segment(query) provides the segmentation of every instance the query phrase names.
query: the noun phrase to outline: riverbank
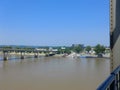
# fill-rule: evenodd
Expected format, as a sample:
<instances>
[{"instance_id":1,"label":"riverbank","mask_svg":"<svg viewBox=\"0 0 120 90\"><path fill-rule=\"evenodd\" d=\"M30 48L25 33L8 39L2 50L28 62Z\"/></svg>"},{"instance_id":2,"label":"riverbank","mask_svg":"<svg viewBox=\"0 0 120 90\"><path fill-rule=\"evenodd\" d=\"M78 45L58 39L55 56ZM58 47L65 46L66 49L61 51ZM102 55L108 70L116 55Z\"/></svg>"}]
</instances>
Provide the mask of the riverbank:
<instances>
[{"instance_id":1,"label":"riverbank","mask_svg":"<svg viewBox=\"0 0 120 90\"><path fill-rule=\"evenodd\" d=\"M85 54L84 55L80 55L80 58L106 58L110 58L110 54L102 54L101 57L100 57L97 55Z\"/></svg>"},{"instance_id":2,"label":"riverbank","mask_svg":"<svg viewBox=\"0 0 120 90\"><path fill-rule=\"evenodd\" d=\"M52 56L55 57L63 57L76 58L98 58L98 56L94 54L88 54L82 53L78 54L73 52L70 54L56 54ZM47 53L36 53L36 54L32 52L30 53L23 53L24 56L33 56L37 54L38 54L38 58L40 56L44 56L45 58L46 54ZM13 56L11 55L16 56L14 55L18 56L22 54L20 53L12 52L7 55L9 56ZM102 54L103 57L100 58L110 58L110 54ZM0 56L3 56L3 54L4 53L0 52Z\"/></svg>"},{"instance_id":3,"label":"riverbank","mask_svg":"<svg viewBox=\"0 0 120 90\"><path fill-rule=\"evenodd\" d=\"M68 57L77 58L75 57L80 58L100 58L100 57L97 56L99 55L91 54L83 54L85 53L80 54L74 53L69 54L71 55L65 56ZM106 58L110 58L110 54L102 54L102 57L101 58Z\"/></svg>"}]
</instances>

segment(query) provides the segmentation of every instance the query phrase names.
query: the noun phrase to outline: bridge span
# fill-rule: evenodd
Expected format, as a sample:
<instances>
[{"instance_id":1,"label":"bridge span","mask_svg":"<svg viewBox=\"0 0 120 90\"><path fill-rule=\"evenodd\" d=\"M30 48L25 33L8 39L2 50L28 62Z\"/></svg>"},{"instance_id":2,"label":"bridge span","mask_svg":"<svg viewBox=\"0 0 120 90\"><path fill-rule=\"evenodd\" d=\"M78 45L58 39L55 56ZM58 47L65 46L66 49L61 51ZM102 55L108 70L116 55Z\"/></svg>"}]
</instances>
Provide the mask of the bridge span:
<instances>
[{"instance_id":1,"label":"bridge span","mask_svg":"<svg viewBox=\"0 0 120 90\"><path fill-rule=\"evenodd\" d=\"M34 55L33 54L34 58L38 58L39 57L39 53L43 53L41 52L45 53L45 56L49 56L49 54L52 54L53 55L57 53L57 51L53 51L47 50L46 51L42 50L30 49L0 49L0 52L2 52L4 62L5 61L9 59L8 57L9 55L10 54L14 52L15 54L20 53L20 58L23 59L25 58L25 54L33 53Z\"/></svg>"}]
</instances>

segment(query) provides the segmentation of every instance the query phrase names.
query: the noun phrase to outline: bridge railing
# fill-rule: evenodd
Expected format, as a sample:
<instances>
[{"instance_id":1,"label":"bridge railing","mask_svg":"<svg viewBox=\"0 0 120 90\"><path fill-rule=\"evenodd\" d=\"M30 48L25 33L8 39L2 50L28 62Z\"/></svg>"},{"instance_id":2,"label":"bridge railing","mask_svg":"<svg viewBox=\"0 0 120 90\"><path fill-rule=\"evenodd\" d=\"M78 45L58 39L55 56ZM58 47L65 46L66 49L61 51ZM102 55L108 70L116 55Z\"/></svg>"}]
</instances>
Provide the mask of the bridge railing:
<instances>
[{"instance_id":1,"label":"bridge railing","mask_svg":"<svg viewBox=\"0 0 120 90\"><path fill-rule=\"evenodd\" d=\"M120 66L118 66L110 75L97 89L98 90L120 90Z\"/></svg>"}]
</instances>

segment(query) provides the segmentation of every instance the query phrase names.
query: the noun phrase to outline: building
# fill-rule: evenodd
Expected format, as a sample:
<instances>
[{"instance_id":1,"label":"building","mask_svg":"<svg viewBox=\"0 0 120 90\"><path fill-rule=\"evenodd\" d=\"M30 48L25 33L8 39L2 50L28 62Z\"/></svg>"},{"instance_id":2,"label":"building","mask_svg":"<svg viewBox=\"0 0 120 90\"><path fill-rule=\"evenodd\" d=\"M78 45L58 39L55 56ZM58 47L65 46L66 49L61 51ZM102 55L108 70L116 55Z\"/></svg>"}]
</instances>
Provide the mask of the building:
<instances>
[{"instance_id":1,"label":"building","mask_svg":"<svg viewBox=\"0 0 120 90\"><path fill-rule=\"evenodd\" d=\"M84 48L84 44L72 44L72 47L76 47L79 46L83 48Z\"/></svg>"}]
</instances>

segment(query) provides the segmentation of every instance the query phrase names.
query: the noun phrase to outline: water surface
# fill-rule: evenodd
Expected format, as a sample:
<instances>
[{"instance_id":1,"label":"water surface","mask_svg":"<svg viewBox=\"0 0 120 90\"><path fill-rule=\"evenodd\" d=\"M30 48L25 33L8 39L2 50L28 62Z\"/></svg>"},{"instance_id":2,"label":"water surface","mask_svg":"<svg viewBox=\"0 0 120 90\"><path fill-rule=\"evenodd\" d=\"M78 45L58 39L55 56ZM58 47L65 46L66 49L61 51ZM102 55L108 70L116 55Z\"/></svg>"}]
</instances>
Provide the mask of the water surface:
<instances>
[{"instance_id":1,"label":"water surface","mask_svg":"<svg viewBox=\"0 0 120 90\"><path fill-rule=\"evenodd\" d=\"M0 90L95 90L101 82L103 82L106 77L108 77L110 70L110 61L109 59L105 59L89 58L91 59L85 58L76 58L78 59L70 58L51 57L41 57L37 59L30 58L22 60L18 59L11 60L5 61L0 61Z\"/></svg>"}]
</instances>

